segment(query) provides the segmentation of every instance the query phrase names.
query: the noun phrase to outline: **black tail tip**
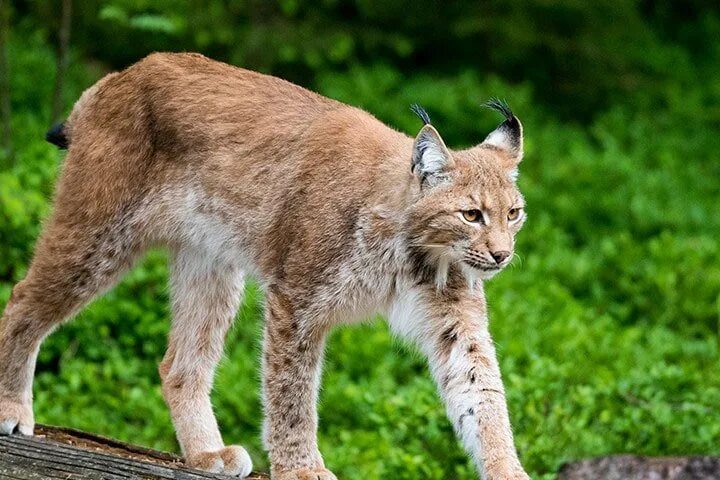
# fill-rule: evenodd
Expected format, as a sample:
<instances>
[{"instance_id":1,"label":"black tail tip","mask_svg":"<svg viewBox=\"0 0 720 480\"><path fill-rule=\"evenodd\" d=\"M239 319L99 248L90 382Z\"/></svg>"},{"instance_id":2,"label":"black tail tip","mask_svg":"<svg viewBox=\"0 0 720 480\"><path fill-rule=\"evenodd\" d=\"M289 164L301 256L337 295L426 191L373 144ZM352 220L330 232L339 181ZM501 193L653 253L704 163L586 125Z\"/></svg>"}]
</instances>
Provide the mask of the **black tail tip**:
<instances>
[{"instance_id":1,"label":"black tail tip","mask_svg":"<svg viewBox=\"0 0 720 480\"><path fill-rule=\"evenodd\" d=\"M65 126L64 121L55 125L46 132L45 138L48 142L55 145L61 149L67 149L69 144L68 139L66 135L64 130Z\"/></svg>"}]
</instances>

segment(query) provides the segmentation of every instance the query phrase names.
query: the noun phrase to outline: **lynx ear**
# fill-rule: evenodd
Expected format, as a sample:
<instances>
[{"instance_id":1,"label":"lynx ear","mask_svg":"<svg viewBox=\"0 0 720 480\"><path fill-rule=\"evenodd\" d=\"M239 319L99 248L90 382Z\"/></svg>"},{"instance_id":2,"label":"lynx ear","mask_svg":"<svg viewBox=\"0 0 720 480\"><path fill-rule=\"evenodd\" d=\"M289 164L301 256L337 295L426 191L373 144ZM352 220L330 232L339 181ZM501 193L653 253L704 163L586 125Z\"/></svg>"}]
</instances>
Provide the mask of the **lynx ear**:
<instances>
[{"instance_id":1,"label":"lynx ear","mask_svg":"<svg viewBox=\"0 0 720 480\"><path fill-rule=\"evenodd\" d=\"M420 180L421 185L428 184L432 186L446 179L449 171L453 168L454 162L450 153L436 129L431 125L427 113L419 106L413 104L412 109L422 119L425 124L416 137L413 147L411 170Z\"/></svg>"},{"instance_id":2,"label":"lynx ear","mask_svg":"<svg viewBox=\"0 0 720 480\"><path fill-rule=\"evenodd\" d=\"M523 154L523 130L522 125L518 119L512 112L506 102L495 98L484 104L487 107L500 112L505 116L506 120L499 125L496 129L487 136L481 145L489 145L507 151L515 161L516 166L522 160Z\"/></svg>"}]
</instances>

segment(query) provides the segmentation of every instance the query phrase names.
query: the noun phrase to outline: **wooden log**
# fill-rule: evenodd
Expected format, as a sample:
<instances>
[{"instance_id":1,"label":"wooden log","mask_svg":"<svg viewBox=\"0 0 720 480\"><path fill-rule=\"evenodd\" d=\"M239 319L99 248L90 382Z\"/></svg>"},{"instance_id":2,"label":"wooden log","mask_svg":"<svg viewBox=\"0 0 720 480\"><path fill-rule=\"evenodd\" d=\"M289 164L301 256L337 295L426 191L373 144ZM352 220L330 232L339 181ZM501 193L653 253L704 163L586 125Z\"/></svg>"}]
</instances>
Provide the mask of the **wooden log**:
<instances>
[{"instance_id":1,"label":"wooden log","mask_svg":"<svg viewBox=\"0 0 720 480\"><path fill-rule=\"evenodd\" d=\"M38 425L33 438L19 435L0 436L0 480L128 480L132 479L153 480L171 479L176 480L226 480L234 477L195 470L186 467L181 457L168 453L131 445L115 440L70 429ZM268 480L269 476L261 474L252 474L247 480Z\"/></svg>"}]
</instances>

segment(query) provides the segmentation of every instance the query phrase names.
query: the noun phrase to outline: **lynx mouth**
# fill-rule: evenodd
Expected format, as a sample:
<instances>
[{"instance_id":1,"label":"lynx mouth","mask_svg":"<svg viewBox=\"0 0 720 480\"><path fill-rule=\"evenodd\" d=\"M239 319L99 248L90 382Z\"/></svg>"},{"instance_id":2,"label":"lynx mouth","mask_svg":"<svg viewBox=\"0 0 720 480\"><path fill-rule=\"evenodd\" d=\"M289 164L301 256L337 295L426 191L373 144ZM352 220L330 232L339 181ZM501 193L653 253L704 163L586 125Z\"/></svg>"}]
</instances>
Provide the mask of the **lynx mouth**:
<instances>
[{"instance_id":1,"label":"lynx mouth","mask_svg":"<svg viewBox=\"0 0 720 480\"><path fill-rule=\"evenodd\" d=\"M474 269L482 272L486 274L493 275L497 273L501 270L506 266L504 263L498 264L492 264L486 261L468 258L467 257L463 259L466 264Z\"/></svg>"},{"instance_id":2,"label":"lynx mouth","mask_svg":"<svg viewBox=\"0 0 720 480\"><path fill-rule=\"evenodd\" d=\"M486 266L473 262L466 260L466 263L473 268L486 272L496 272L502 269L502 266L499 265L495 266Z\"/></svg>"},{"instance_id":3,"label":"lynx mouth","mask_svg":"<svg viewBox=\"0 0 720 480\"><path fill-rule=\"evenodd\" d=\"M493 265L488 263L475 261L471 259L464 259L463 263L465 268L464 269L469 280L472 279L480 279L484 281L490 280L502 270L503 265Z\"/></svg>"}]
</instances>

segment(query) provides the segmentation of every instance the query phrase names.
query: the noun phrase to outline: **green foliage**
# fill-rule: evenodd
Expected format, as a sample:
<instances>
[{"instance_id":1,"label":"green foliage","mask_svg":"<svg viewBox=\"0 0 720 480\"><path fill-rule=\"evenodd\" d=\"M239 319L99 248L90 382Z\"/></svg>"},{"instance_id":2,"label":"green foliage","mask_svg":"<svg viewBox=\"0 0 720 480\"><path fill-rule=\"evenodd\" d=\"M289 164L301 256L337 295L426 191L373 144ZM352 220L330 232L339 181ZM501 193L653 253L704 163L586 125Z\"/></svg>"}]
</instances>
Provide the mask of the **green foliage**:
<instances>
[{"instance_id":1,"label":"green foliage","mask_svg":"<svg viewBox=\"0 0 720 480\"><path fill-rule=\"evenodd\" d=\"M521 458L535 478L552 478L562 461L616 452L665 455L695 453L718 454L720 389L718 339L720 328L720 218L717 214L720 188L719 83L694 78L717 78L720 50L711 39L720 29L716 9L699 16L702 2L695 2L680 19L674 2L655 2L653 8L629 2L487 2L422 8L415 2L324 2L289 1L160 2L117 0L77 4L74 61L65 95L68 105L101 74L96 59L119 66L155 49L199 49L215 57L284 74L329 96L364 108L401 130L414 135L420 124L407 106L422 103L451 147L477 143L500 119L479 104L493 95L507 99L526 126L526 153L519 179L527 200L529 219L520 235L515 264L487 285L492 326L506 383L510 410ZM35 388L37 421L76 427L159 448L177 449L156 370L164 351L169 323L166 254L155 250L114 289L49 338L41 351ZM320 410L320 443L328 465L344 479L470 479L476 477L449 424L420 354L392 340L382 321L338 330L330 340ZM53 184L63 156L44 141L55 61L49 44L55 12L48 2L18 3L10 48L15 166L0 173L0 308L8 300L12 285L24 276L42 220L49 212ZM228 342L213 398L226 441L247 445L259 469L268 467L260 442L259 343L261 328L261 292L251 285Z\"/></svg>"},{"instance_id":2,"label":"green foliage","mask_svg":"<svg viewBox=\"0 0 720 480\"><path fill-rule=\"evenodd\" d=\"M470 0L443 1L381 0L89 0L74 3L73 43L95 58L120 68L155 50L203 51L215 58L257 70L280 73L286 78L305 84L312 83L318 70L346 71L352 65L380 62L396 65L404 74L425 70L462 71L469 66L487 74L496 74L513 81L530 81L539 93L534 99L553 106L555 114L584 119L615 102L635 98L637 91L650 90L657 92L680 81L689 89L701 78L709 78L717 71L720 49L714 39L720 37L720 4L708 0L678 1L601 0L586 2L575 0L489 0L481 2ZM36 28L52 35L59 19L58 2L19 2L19 14Z\"/></svg>"}]
</instances>

